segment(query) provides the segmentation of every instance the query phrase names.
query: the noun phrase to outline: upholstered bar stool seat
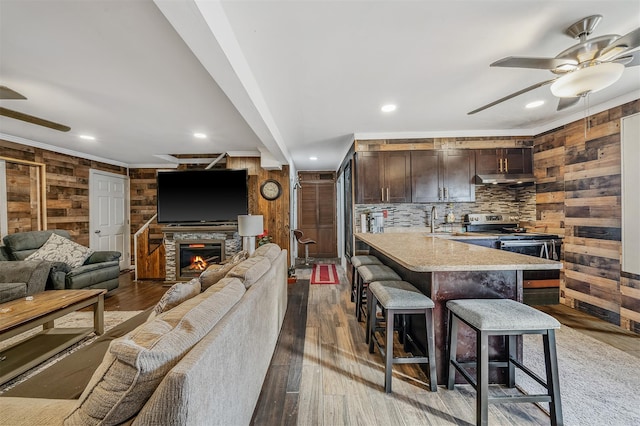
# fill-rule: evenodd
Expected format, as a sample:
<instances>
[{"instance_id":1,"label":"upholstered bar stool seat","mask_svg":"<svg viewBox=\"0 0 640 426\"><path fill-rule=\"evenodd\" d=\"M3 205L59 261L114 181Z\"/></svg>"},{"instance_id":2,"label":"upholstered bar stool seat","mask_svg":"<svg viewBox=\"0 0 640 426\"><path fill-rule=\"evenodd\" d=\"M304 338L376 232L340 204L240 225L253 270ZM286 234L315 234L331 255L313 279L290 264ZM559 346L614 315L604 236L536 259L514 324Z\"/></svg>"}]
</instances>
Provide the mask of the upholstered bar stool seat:
<instances>
[{"instance_id":1,"label":"upholstered bar stool seat","mask_svg":"<svg viewBox=\"0 0 640 426\"><path fill-rule=\"evenodd\" d=\"M356 293L357 283L357 268L364 265L381 264L380 260L376 257L372 255L355 255L351 257L351 263L352 267L351 272L351 301L354 302Z\"/></svg>"},{"instance_id":2,"label":"upholstered bar stool seat","mask_svg":"<svg viewBox=\"0 0 640 426\"><path fill-rule=\"evenodd\" d=\"M429 379L431 391L437 391L437 383L433 315L434 302L408 282L400 280L390 281L375 281L369 284L367 301L369 314L367 324L367 333L370 353L374 353L374 347L378 348L385 361L385 393L391 393L392 369L393 364L420 363L425 363L429 365ZM424 314L426 323L427 353L423 356L415 356L393 357L393 338L395 315L402 315L403 320L407 314ZM378 303L381 307L386 317L386 324L384 329L377 327L378 319L374 312ZM375 334L377 330L384 330L386 342L384 346L378 341Z\"/></svg>"},{"instance_id":3,"label":"upholstered bar stool seat","mask_svg":"<svg viewBox=\"0 0 640 426\"><path fill-rule=\"evenodd\" d=\"M527 305L508 299L467 299L448 301L446 305L449 311L449 338L448 389L454 388L456 370L476 389L476 421L478 425L486 425L488 421L488 403L512 403L549 402L551 425L559 425L563 424L560 394L555 339L555 330L560 328L560 323L554 318ZM489 396L488 389L489 366L506 367L508 387L515 387L515 366L527 374L546 389L546 394L506 396ZM516 336L524 334L541 334L543 338L543 345L546 370L546 382L516 359ZM457 361L457 340L459 321L464 322L476 332L477 342L477 354L475 362L461 363ZM488 336L505 336L508 356L507 361L490 361L488 351ZM475 379L467 370L468 366L476 369Z\"/></svg>"},{"instance_id":4,"label":"upholstered bar stool seat","mask_svg":"<svg viewBox=\"0 0 640 426\"><path fill-rule=\"evenodd\" d=\"M364 303L366 300L366 289L370 283L376 281L393 280L400 281L401 277L388 266L380 264L371 264L369 265L363 265L357 268L358 280L356 284L357 285L355 302L356 304L356 317L358 321L361 321L363 317L365 307Z\"/></svg>"}]
</instances>

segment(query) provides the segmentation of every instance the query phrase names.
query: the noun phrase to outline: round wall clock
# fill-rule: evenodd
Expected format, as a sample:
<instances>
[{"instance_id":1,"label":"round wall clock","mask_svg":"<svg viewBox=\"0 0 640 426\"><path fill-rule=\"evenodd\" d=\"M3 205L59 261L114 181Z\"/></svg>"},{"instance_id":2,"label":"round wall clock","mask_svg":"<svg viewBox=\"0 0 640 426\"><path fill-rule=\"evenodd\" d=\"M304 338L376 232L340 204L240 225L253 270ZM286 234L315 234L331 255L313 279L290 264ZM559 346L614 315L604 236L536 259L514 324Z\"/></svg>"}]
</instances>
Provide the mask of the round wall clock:
<instances>
[{"instance_id":1,"label":"round wall clock","mask_svg":"<svg viewBox=\"0 0 640 426\"><path fill-rule=\"evenodd\" d=\"M260 188L260 192L263 198L270 200L274 200L281 196L282 191L282 187L278 181L272 179L268 179L263 182Z\"/></svg>"}]
</instances>

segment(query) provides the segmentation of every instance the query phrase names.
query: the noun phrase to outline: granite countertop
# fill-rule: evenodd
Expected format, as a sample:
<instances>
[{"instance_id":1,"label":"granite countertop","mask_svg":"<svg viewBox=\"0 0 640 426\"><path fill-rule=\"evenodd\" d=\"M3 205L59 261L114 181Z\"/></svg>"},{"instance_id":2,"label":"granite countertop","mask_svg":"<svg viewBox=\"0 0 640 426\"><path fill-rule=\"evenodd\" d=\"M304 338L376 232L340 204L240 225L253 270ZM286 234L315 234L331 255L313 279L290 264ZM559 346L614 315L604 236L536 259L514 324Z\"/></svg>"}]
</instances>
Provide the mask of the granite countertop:
<instances>
[{"instance_id":1,"label":"granite countertop","mask_svg":"<svg viewBox=\"0 0 640 426\"><path fill-rule=\"evenodd\" d=\"M417 233L356 233L355 237L384 254L408 269L419 272L458 271L520 270L555 270L562 269L561 262L499 250L451 240L450 237L428 236Z\"/></svg>"}]
</instances>

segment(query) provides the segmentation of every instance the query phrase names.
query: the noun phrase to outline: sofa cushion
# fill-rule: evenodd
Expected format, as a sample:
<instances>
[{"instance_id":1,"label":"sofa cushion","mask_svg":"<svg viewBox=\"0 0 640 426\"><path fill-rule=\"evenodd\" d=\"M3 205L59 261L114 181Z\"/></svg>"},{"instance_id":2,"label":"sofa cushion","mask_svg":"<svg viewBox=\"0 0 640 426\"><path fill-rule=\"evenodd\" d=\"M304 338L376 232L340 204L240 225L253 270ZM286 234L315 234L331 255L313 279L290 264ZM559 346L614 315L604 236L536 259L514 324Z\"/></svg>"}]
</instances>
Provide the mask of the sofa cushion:
<instances>
[{"instance_id":1,"label":"sofa cushion","mask_svg":"<svg viewBox=\"0 0 640 426\"><path fill-rule=\"evenodd\" d=\"M204 291L225 277L230 270L246 259L247 255L245 251L241 251L222 264L216 264L209 266L206 270L201 273L199 277L203 291Z\"/></svg>"},{"instance_id":2,"label":"sofa cushion","mask_svg":"<svg viewBox=\"0 0 640 426\"><path fill-rule=\"evenodd\" d=\"M266 257L269 261L273 262L277 257L282 249L276 244L272 243L268 243L260 246L255 250L252 256L261 256Z\"/></svg>"},{"instance_id":3,"label":"sofa cushion","mask_svg":"<svg viewBox=\"0 0 640 426\"><path fill-rule=\"evenodd\" d=\"M19 282L10 283L6 283L0 282L0 303L2 303L10 301L24 297L27 295L27 284Z\"/></svg>"},{"instance_id":4,"label":"sofa cushion","mask_svg":"<svg viewBox=\"0 0 640 426\"><path fill-rule=\"evenodd\" d=\"M187 283L177 283L175 284L167 290L156 305L153 312L158 315L171 309L177 306L183 302L201 293L201 286L200 282L196 277Z\"/></svg>"},{"instance_id":5,"label":"sofa cushion","mask_svg":"<svg viewBox=\"0 0 640 426\"><path fill-rule=\"evenodd\" d=\"M50 237L54 233L59 235L67 239L71 238L68 231L60 229L54 230L36 231L20 232L3 236L3 241L10 260L23 260L31 254L39 249Z\"/></svg>"},{"instance_id":6,"label":"sofa cushion","mask_svg":"<svg viewBox=\"0 0 640 426\"><path fill-rule=\"evenodd\" d=\"M253 256L233 267L226 276L239 278L243 283L247 289L268 271L272 263L267 258L260 256Z\"/></svg>"},{"instance_id":7,"label":"sofa cushion","mask_svg":"<svg viewBox=\"0 0 640 426\"><path fill-rule=\"evenodd\" d=\"M245 291L241 281L228 282L220 291L206 291L186 301L174 308L160 315L155 319L142 325L129 334L113 341L107 353L78 402L78 406L65 420L66 425L109 424L119 424L133 417L142 407L166 374L202 337L211 331L214 326L241 298Z\"/></svg>"},{"instance_id":8,"label":"sofa cushion","mask_svg":"<svg viewBox=\"0 0 640 426\"><path fill-rule=\"evenodd\" d=\"M36 251L28 256L25 260L45 260L55 262L63 262L74 268L81 266L85 261L94 251L89 248L85 247L57 234L52 233L48 240Z\"/></svg>"}]
</instances>

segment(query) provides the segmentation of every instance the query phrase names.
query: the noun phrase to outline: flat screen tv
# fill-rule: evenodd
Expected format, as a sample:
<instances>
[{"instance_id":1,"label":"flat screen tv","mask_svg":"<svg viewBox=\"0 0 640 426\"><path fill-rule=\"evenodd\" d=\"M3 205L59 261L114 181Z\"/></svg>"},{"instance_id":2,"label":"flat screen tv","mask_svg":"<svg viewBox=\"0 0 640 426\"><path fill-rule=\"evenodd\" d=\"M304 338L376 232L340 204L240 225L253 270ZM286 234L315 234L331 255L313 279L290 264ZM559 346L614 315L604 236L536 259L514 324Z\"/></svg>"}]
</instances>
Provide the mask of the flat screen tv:
<instances>
[{"instance_id":1,"label":"flat screen tv","mask_svg":"<svg viewBox=\"0 0 640 426\"><path fill-rule=\"evenodd\" d=\"M247 170L212 170L161 171L157 171L157 203L158 223L173 223L177 224L226 222L237 221L237 215L248 215L248 197Z\"/></svg>"}]
</instances>

